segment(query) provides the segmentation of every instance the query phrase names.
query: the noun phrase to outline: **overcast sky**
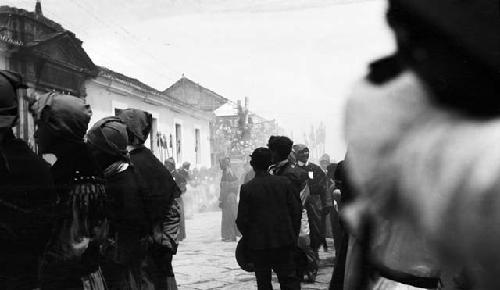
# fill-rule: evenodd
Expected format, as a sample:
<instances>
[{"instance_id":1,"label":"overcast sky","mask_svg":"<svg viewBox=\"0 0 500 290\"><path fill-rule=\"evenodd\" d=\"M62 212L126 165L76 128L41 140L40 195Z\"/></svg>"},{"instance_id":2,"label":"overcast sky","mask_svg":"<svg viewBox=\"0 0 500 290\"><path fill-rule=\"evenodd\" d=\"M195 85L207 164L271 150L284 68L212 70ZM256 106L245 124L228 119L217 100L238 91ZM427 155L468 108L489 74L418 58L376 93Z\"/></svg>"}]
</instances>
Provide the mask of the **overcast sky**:
<instances>
[{"instance_id":1,"label":"overcast sky","mask_svg":"<svg viewBox=\"0 0 500 290\"><path fill-rule=\"evenodd\" d=\"M317 124L322 120L327 126L327 151L339 159L345 150L342 131L343 107L352 84L365 73L368 62L393 51L393 42L384 18L386 1L381 0L159 0L42 0L42 8L45 15L75 33L84 43L84 48L95 63L136 78L160 90L164 90L184 74L191 79L227 98L235 101L246 96L250 98L250 109L268 119L277 119L288 134L292 131L297 142L302 142L303 131L309 131L310 124ZM2 0L2 4L33 10L36 0Z\"/></svg>"}]
</instances>

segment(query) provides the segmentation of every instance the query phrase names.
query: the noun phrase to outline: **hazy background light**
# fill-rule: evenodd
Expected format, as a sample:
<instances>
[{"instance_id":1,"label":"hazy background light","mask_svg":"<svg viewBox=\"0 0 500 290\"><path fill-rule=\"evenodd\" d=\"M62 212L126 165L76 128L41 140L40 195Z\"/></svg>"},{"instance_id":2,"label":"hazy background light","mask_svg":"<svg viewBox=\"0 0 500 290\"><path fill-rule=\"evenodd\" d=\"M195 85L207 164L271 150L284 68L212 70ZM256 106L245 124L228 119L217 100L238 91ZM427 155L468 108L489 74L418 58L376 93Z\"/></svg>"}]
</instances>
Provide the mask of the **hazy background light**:
<instances>
[{"instance_id":1,"label":"hazy background light","mask_svg":"<svg viewBox=\"0 0 500 290\"><path fill-rule=\"evenodd\" d=\"M327 127L327 152L337 159L341 159L345 149L342 129L344 116L343 109L345 101L354 82L365 74L367 64L378 57L391 53L394 46L385 18L386 1L377 0L185 0L42 0L43 14L72 31L84 42L83 46L95 63L138 79L162 91L175 82L182 74L221 95L235 101L246 96L250 98L250 109L266 118L277 120L287 133L292 132L297 142L303 142L304 131L307 135L311 125L323 121ZM2 4L34 11L36 0L3 0Z\"/></svg>"}]
</instances>

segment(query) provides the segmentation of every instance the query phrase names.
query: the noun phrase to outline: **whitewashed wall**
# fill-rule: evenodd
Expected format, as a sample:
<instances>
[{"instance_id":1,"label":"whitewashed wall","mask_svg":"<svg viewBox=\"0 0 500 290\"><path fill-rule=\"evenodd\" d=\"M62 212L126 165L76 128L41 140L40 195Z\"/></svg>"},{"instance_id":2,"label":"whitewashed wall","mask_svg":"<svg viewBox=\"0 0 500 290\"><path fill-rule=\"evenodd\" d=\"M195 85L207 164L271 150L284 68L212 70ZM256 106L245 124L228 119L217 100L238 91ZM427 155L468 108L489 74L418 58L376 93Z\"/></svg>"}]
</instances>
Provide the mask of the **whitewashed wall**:
<instances>
[{"instance_id":1,"label":"whitewashed wall","mask_svg":"<svg viewBox=\"0 0 500 290\"><path fill-rule=\"evenodd\" d=\"M100 119L104 117L114 115L114 110L119 109L134 108L150 112L157 121L157 130L163 134L170 135L171 133L173 137L174 155L175 153L175 123L181 124L182 133L181 146L182 156L181 160L177 160L178 166L183 162L187 161L192 164L192 168L197 167L210 167L209 116L205 113L197 112L190 108L184 108L188 113L179 111L173 107L169 107L148 103L148 101L144 101L145 95L140 93L134 88L118 82L99 77L95 80L91 80L86 83L87 101L92 107L93 115L91 121L91 126ZM195 142L195 129L200 129L200 159L198 164L196 164ZM152 148L160 159L164 159L157 148ZM150 142L146 142L148 147Z\"/></svg>"}]
</instances>

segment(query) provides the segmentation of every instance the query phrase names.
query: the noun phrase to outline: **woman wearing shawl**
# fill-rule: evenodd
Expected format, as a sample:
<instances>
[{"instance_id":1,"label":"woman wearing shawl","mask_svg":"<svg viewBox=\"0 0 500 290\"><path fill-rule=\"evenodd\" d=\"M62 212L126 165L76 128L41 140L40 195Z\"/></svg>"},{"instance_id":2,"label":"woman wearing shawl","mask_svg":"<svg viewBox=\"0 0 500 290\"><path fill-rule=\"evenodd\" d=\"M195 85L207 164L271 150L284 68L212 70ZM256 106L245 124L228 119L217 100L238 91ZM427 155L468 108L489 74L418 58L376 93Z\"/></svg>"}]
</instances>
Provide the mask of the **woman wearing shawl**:
<instances>
[{"instance_id":1,"label":"woman wearing shawl","mask_svg":"<svg viewBox=\"0 0 500 290\"><path fill-rule=\"evenodd\" d=\"M150 289L141 276L141 264L145 257L145 239L151 236L151 229L144 203L144 191L140 186L140 177L132 166L130 166L127 151L128 138L126 125L117 117L107 117L97 122L88 132L87 139L93 154L104 172L104 176L106 180L107 210L110 222L109 233L109 241L105 248L105 260L102 264L103 272L108 289Z\"/></svg>"},{"instance_id":2,"label":"woman wearing shawl","mask_svg":"<svg viewBox=\"0 0 500 290\"><path fill-rule=\"evenodd\" d=\"M30 290L38 287L38 276L39 262L49 238L53 219L51 215L55 201L55 192L49 166L31 150L28 144L14 136L12 127L16 125L19 114L16 90L23 87L22 79L19 75L6 71L0 71L0 289L9 289Z\"/></svg>"},{"instance_id":3,"label":"woman wearing shawl","mask_svg":"<svg viewBox=\"0 0 500 290\"><path fill-rule=\"evenodd\" d=\"M42 289L105 289L98 265L100 243L106 234L107 221L104 214L105 200L104 182L102 174L84 141L84 135L87 130L91 112L89 106L85 104L83 99L67 95L60 95L53 93L49 93L32 100L31 108L38 128L35 135L40 153L45 154L52 154L56 160L51 169L57 192L57 222L54 233L44 258L42 269Z\"/></svg>"},{"instance_id":4,"label":"woman wearing shawl","mask_svg":"<svg viewBox=\"0 0 500 290\"><path fill-rule=\"evenodd\" d=\"M236 226L235 221L237 217L237 209L238 205L237 198L239 182L237 177L231 171L229 158L225 158L220 161L220 166L223 172L221 177L220 190L219 205L222 210L221 235L222 241L226 242L235 241L240 234Z\"/></svg>"},{"instance_id":5,"label":"woman wearing shawl","mask_svg":"<svg viewBox=\"0 0 500 290\"><path fill-rule=\"evenodd\" d=\"M134 167L143 178L142 186L145 188L146 200L146 207L149 213L149 220L152 226L153 234L153 239L148 249L147 261L147 266L145 270L151 277L154 283L155 289L177 289L175 278L172 266L172 259L177 250L177 243L176 238L179 220L178 204L173 203L175 197L180 196L180 190L173 179L170 173L154 155L144 144L151 132L152 120L151 114L137 109L126 109L121 112L119 117L127 126L129 151L131 162ZM175 232L171 230L175 228Z\"/></svg>"}]
</instances>

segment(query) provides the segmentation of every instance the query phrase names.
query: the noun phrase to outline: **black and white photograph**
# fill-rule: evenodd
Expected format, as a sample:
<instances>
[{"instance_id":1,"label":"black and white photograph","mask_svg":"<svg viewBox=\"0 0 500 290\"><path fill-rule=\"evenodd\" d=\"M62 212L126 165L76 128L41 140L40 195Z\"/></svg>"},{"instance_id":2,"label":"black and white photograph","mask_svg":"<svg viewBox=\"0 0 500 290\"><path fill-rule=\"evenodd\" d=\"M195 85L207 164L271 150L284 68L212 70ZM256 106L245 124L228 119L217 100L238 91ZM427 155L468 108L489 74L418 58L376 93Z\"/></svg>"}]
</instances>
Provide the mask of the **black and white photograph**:
<instances>
[{"instance_id":1,"label":"black and white photograph","mask_svg":"<svg viewBox=\"0 0 500 290\"><path fill-rule=\"evenodd\" d=\"M0 0L0 290L320 290L500 290L500 0Z\"/></svg>"}]
</instances>

